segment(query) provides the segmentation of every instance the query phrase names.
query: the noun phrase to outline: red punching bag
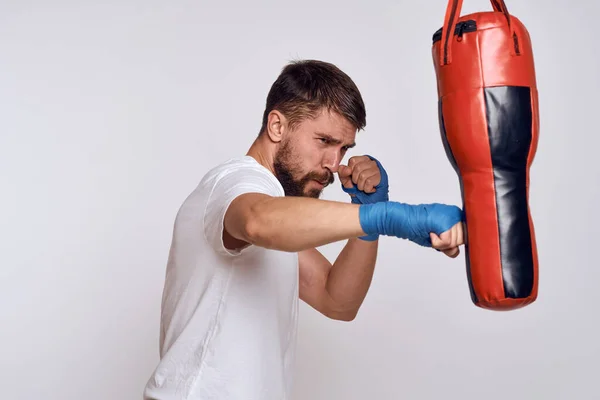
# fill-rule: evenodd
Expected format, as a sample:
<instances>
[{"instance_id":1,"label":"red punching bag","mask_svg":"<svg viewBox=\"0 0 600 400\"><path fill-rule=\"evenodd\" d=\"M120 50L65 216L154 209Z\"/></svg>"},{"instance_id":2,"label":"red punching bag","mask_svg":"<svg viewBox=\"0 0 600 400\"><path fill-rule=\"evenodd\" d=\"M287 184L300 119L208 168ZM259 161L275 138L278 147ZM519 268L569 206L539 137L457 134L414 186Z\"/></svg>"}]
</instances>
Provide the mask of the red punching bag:
<instances>
[{"instance_id":1,"label":"red punching bag","mask_svg":"<svg viewBox=\"0 0 600 400\"><path fill-rule=\"evenodd\" d=\"M471 298L474 304L482 308L494 310L511 310L523 307L535 301L538 294L538 260L535 235L529 205L530 168L537 149L539 127L538 100L533 54L529 34L524 25L515 17L510 15L503 0L491 0L494 11L474 13L460 17L462 0L449 0L443 27L434 34L432 52L437 80L440 132L446 154L458 176L465 215L466 238L465 251L467 274Z\"/></svg>"}]
</instances>

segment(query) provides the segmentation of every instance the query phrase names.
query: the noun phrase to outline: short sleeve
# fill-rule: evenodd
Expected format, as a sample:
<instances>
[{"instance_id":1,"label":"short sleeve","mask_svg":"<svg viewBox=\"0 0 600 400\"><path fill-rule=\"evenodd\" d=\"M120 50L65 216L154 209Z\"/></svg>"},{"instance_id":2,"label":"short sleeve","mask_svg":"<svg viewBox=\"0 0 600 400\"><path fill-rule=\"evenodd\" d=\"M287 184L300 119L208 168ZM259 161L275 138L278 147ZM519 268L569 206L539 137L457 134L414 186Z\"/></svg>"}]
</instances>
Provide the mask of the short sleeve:
<instances>
[{"instance_id":1,"label":"short sleeve","mask_svg":"<svg viewBox=\"0 0 600 400\"><path fill-rule=\"evenodd\" d=\"M232 167L216 176L207 201L204 217L204 234L211 247L220 254L225 255L239 255L242 249L232 250L226 249L223 242L224 220L226 212L232 201L239 196L246 193L260 193L276 197L284 195L283 189L275 177L267 170L261 166L243 164L243 165Z\"/></svg>"}]
</instances>

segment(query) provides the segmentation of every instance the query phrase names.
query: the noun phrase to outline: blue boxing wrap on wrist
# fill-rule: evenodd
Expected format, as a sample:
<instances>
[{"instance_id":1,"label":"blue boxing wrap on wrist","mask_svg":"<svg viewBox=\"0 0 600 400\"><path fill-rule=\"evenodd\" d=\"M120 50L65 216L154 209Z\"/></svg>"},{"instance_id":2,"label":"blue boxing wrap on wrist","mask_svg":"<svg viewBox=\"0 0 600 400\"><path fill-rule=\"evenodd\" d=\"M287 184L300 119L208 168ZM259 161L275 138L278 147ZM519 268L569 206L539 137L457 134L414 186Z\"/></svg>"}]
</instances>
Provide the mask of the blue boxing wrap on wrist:
<instances>
[{"instance_id":1,"label":"blue boxing wrap on wrist","mask_svg":"<svg viewBox=\"0 0 600 400\"><path fill-rule=\"evenodd\" d=\"M353 188L346 188L342 186L343 191L353 196L351 202L354 204L369 204L387 201L389 200L389 190L388 177L387 173L379 161L370 155L365 155L376 163L380 171L381 179L379 184L375 186L375 193L367 193L358 189L356 184L353 183Z\"/></svg>"},{"instance_id":2,"label":"blue boxing wrap on wrist","mask_svg":"<svg viewBox=\"0 0 600 400\"><path fill-rule=\"evenodd\" d=\"M409 240L425 247L431 247L430 231L439 235L453 227L457 223L463 221L463 214L461 209L455 206L436 203L428 204L411 205L397 202L382 202L371 204L362 204L359 209L359 216L361 227L368 236L377 234L396 237Z\"/></svg>"},{"instance_id":3,"label":"blue boxing wrap on wrist","mask_svg":"<svg viewBox=\"0 0 600 400\"><path fill-rule=\"evenodd\" d=\"M351 203L356 204L370 204L389 201L389 190L388 177L387 173L379 161L370 155L365 155L376 163L379 169L381 177L380 183L375 186L375 193L367 193L358 189L357 185L353 183L353 188L345 188L342 184L342 190L351 195ZM379 234L375 233L365 236L359 238L366 241L373 241L378 240Z\"/></svg>"}]
</instances>

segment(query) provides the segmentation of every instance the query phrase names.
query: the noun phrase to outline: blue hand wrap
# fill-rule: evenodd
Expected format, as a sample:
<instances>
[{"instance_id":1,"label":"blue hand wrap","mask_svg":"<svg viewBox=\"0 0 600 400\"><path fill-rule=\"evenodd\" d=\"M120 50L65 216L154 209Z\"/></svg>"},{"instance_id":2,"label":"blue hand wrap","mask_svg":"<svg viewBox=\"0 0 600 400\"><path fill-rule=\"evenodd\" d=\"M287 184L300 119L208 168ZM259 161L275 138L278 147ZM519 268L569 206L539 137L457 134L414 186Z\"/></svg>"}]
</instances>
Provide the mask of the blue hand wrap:
<instances>
[{"instance_id":1,"label":"blue hand wrap","mask_svg":"<svg viewBox=\"0 0 600 400\"><path fill-rule=\"evenodd\" d=\"M353 195L351 203L358 204L370 204L378 202L389 201L389 192L388 177L387 173L379 161L370 155L365 155L376 163L380 171L381 179L379 184L375 186L375 193L367 193L358 189L356 184L353 183L353 188L345 188L342 184L342 189L347 193Z\"/></svg>"},{"instance_id":2,"label":"blue hand wrap","mask_svg":"<svg viewBox=\"0 0 600 400\"><path fill-rule=\"evenodd\" d=\"M375 193L367 193L358 189L356 184L353 182L353 188L347 188L342 185L342 190L351 195L351 203L356 204L370 204L389 201L389 192L388 177L387 173L379 161L370 155L365 155L376 163L379 169L381 177L380 183L375 186ZM372 234L359 238L368 241L373 241L378 240L379 234Z\"/></svg>"},{"instance_id":3,"label":"blue hand wrap","mask_svg":"<svg viewBox=\"0 0 600 400\"><path fill-rule=\"evenodd\" d=\"M412 205L396 202L382 202L378 203L361 205L359 211L360 224L363 230L369 235L379 234L407 239L427 248L432 246L429 234L433 232L439 235L463 220L463 213L461 209L455 206L435 203L429 204Z\"/></svg>"}]
</instances>

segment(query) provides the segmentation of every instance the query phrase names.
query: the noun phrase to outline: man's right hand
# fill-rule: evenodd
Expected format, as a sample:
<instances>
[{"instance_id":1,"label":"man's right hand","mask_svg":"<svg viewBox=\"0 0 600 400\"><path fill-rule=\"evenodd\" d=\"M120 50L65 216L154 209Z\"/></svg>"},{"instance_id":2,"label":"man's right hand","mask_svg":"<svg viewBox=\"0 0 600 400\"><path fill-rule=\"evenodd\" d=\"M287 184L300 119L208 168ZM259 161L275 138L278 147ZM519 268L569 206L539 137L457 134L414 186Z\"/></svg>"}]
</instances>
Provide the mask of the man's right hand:
<instances>
[{"instance_id":1,"label":"man's right hand","mask_svg":"<svg viewBox=\"0 0 600 400\"><path fill-rule=\"evenodd\" d=\"M461 209L455 206L436 203L413 205L391 201L361 205L359 211L360 224L365 233L392 236L409 240L422 246L435 248L445 252L448 256L456 256L459 245L464 243L462 224L463 220L463 214Z\"/></svg>"},{"instance_id":2,"label":"man's right hand","mask_svg":"<svg viewBox=\"0 0 600 400\"><path fill-rule=\"evenodd\" d=\"M388 176L386 171L378 160L368 154L363 156L355 156L349 159L347 166L339 165L338 174L344 191L350 195L354 204L364 204L380 202L389 200Z\"/></svg>"}]
</instances>

